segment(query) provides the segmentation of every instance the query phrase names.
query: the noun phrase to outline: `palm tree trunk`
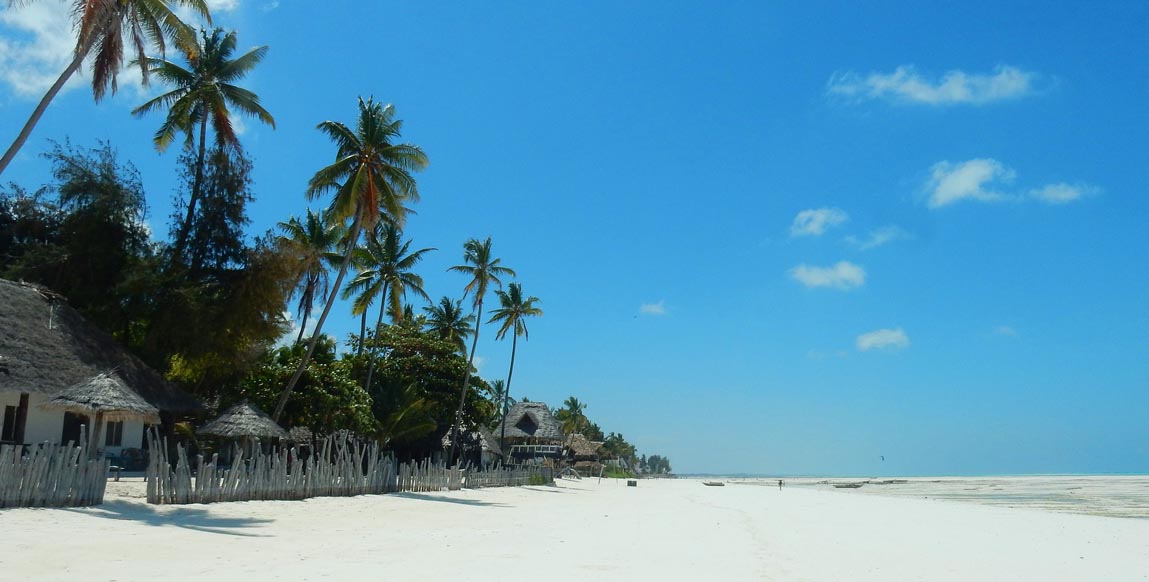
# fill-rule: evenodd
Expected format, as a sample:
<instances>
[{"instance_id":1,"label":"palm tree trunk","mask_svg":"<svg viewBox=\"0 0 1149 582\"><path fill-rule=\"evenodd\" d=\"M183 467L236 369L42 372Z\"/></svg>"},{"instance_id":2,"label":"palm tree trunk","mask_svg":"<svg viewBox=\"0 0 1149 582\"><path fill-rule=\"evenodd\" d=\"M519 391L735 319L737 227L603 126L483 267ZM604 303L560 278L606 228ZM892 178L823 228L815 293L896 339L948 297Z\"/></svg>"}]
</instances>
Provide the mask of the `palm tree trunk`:
<instances>
[{"instance_id":1,"label":"palm tree trunk","mask_svg":"<svg viewBox=\"0 0 1149 582\"><path fill-rule=\"evenodd\" d=\"M375 330L376 337L377 339L380 330L385 310L386 301L386 297L388 289L388 282L384 281L382 292L380 308ZM365 387L366 392L370 394L375 363L377 345L373 347L369 355L369 364ZM365 309L364 314L367 314Z\"/></svg>"},{"instance_id":2,"label":"palm tree trunk","mask_svg":"<svg viewBox=\"0 0 1149 582\"><path fill-rule=\"evenodd\" d=\"M174 251L175 262L178 264L182 259L194 214L195 208L199 200L202 184L206 150L206 133L207 117L205 114L200 123L199 148L197 165L191 193L189 197L186 215L178 233Z\"/></svg>"},{"instance_id":3,"label":"palm tree trunk","mask_svg":"<svg viewBox=\"0 0 1149 582\"><path fill-rule=\"evenodd\" d=\"M301 323L300 330L295 343L298 344L302 339L305 329L307 320L310 314L310 308L304 311Z\"/></svg>"},{"instance_id":4,"label":"palm tree trunk","mask_svg":"<svg viewBox=\"0 0 1149 582\"><path fill-rule=\"evenodd\" d=\"M483 302L481 297L477 304L477 315L474 335L467 367L466 367L459 404L456 414L455 422L452 426L450 440L451 444L447 461L449 465L453 461L455 453L458 428L461 423L462 419L466 393L469 387L469 383L478 341L481 324Z\"/></svg>"},{"instance_id":5,"label":"palm tree trunk","mask_svg":"<svg viewBox=\"0 0 1149 582\"><path fill-rule=\"evenodd\" d=\"M357 357L362 355L364 349L366 334L367 308L365 307L363 312L361 316L361 332L359 336L359 345L357 351Z\"/></svg>"},{"instance_id":6,"label":"palm tree trunk","mask_svg":"<svg viewBox=\"0 0 1149 582\"><path fill-rule=\"evenodd\" d=\"M517 333L513 333L512 346L512 353L508 375L504 391L502 405L502 414L501 431L499 443L500 453L503 449L505 436L505 424L508 412L507 407L507 401L509 394L513 372L517 347Z\"/></svg>"},{"instance_id":7,"label":"palm tree trunk","mask_svg":"<svg viewBox=\"0 0 1149 582\"><path fill-rule=\"evenodd\" d=\"M85 49L77 54L69 65L49 89L36 107L16 138L0 160L0 173L1 175L25 143L50 103L70 78L81 66L84 56L89 51Z\"/></svg>"},{"instance_id":8,"label":"palm tree trunk","mask_svg":"<svg viewBox=\"0 0 1149 582\"><path fill-rule=\"evenodd\" d=\"M305 354L298 367L281 394L272 418L277 424L283 412L292 391L302 375L314 351L318 340L322 333L322 328L332 308L343 279L351 262L351 256L360 233L360 218L356 216L348 242L339 273L332 289L328 296L327 302L318 322Z\"/></svg>"}]
</instances>

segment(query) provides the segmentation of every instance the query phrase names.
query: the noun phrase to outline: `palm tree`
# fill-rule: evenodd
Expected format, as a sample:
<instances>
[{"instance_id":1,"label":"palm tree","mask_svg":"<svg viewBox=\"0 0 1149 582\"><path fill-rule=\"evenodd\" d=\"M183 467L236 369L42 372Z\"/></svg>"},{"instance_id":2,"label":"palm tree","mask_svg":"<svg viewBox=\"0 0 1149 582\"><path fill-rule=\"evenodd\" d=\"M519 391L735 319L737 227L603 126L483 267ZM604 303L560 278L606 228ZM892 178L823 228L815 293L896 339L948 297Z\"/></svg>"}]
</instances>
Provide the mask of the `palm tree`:
<instances>
[{"instance_id":1,"label":"palm tree","mask_svg":"<svg viewBox=\"0 0 1149 582\"><path fill-rule=\"evenodd\" d=\"M423 290L423 279L412 270L425 254L438 249L426 248L410 252L411 240L403 241L401 230L392 224L381 224L362 250L369 268L361 272L348 286L344 293L344 299L350 298L357 291L361 292L353 304L353 313L360 309L364 314L375 297L381 297L375 332L378 336L385 311L389 311L394 322L404 321L404 308L402 302L408 291L429 300L428 294ZM375 360L373 356L368 367L366 390L370 392ZM361 336L360 351L366 338Z\"/></svg>"},{"instance_id":2,"label":"palm tree","mask_svg":"<svg viewBox=\"0 0 1149 582\"><path fill-rule=\"evenodd\" d=\"M500 265L501 259L492 257L492 239L488 236L484 242L473 238L464 243L464 264L451 267L449 271L461 272L473 277L464 289L464 298L473 292L473 307L476 314L474 335L467 367L466 366L455 422L452 427L451 445L447 462L452 462L454 457L456 432L462 421L463 408L472 370L479 333L479 322L481 324L483 300L492 282L500 288L502 284L500 276L516 276L514 270Z\"/></svg>"},{"instance_id":3,"label":"palm tree","mask_svg":"<svg viewBox=\"0 0 1149 582\"><path fill-rule=\"evenodd\" d=\"M475 320L474 315L462 315L461 300L453 300L445 295L440 299L438 307L434 305L422 308L427 315L427 330L438 336L439 338L454 344L461 354L466 354L466 339L474 331L472 325Z\"/></svg>"},{"instance_id":4,"label":"palm tree","mask_svg":"<svg viewBox=\"0 0 1149 582\"><path fill-rule=\"evenodd\" d=\"M158 150L163 151L175 138L178 132L185 133L187 147L198 146L198 157L185 217L178 230L173 253L177 263L181 257L201 193L204 169L208 125L210 121L217 145L222 148L239 148L239 141L231 121L231 108L260 120L274 128L276 122L263 106L255 93L232 84L241 79L263 60L269 50L267 46L256 47L233 59L237 41L236 33L217 28L210 33L202 31L198 46L182 48L190 68L184 68L174 62L158 58L146 58L148 71L175 88L148 101L131 112L137 118L167 107L167 116L155 134L153 140ZM198 131L198 140L192 138Z\"/></svg>"},{"instance_id":5,"label":"palm tree","mask_svg":"<svg viewBox=\"0 0 1149 582\"><path fill-rule=\"evenodd\" d=\"M309 182L308 196L313 199L329 191L336 193L328 209L329 219L341 222L352 220L345 242L345 249L337 277L303 359L281 394L273 416L278 421L289 397L309 361L351 261L361 230L371 229L382 219L401 226L406 218L404 203L418 201L418 189L412 173L423 170L429 163L425 154L417 145L392 142L401 135L402 121L395 119L393 106L376 103L373 99L364 100L360 97L358 125L354 131L341 122L325 121L317 126L337 144L336 162L319 170Z\"/></svg>"},{"instance_id":6,"label":"palm tree","mask_svg":"<svg viewBox=\"0 0 1149 582\"><path fill-rule=\"evenodd\" d=\"M502 322L496 335L496 339L500 340L504 339L508 331L512 331L512 352L502 407L503 422L500 438L500 451L505 437L505 417L507 413L507 408L505 395L510 389L514 366L517 347L517 337L523 336L524 340L529 339L529 334L526 324L526 318L544 315L542 310L535 307L535 303L540 301L537 297L531 296L524 299L520 284L513 282L508 285L507 291L497 290L496 293L500 301L500 308L493 311L492 316L488 323Z\"/></svg>"},{"instance_id":7,"label":"palm tree","mask_svg":"<svg viewBox=\"0 0 1149 582\"><path fill-rule=\"evenodd\" d=\"M125 44L129 45L140 66L144 85L149 81L145 50L148 43L162 55L166 48L166 39L170 38L180 49L187 47L193 51L196 44L194 30L182 21L171 8L171 4L186 6L210 23L211 19L206 0L127 0L109 1L73 0L72 11L77 38L71 62L44 95L14 141L0 160L1 175L22 147L50 103L75 72L79 70L86 58L92 56L92 91L96 102L101 101L110 87L113 94L117 91L117 75L123 65L123 55Z\"/></svg>"},{"instance_id":8,"label":"palm tree","mask_svg":"<svg viewBox=\"0 0 1149 582\"><path fill-rule=\"evenodd\" d=\"M587 424L587 419L584 412L586 408L586 404L581 402L575 397L571 396L564 401L564 407L556 417L561 416L560 420L563 422L563 428L564 432L571 434L582 431Z\"/></svg>"},{"instance_id":9,"label":"palm tree","mask_svg":"<svg viewBox=\"0 0 1149 582\"><path fill-rule=\"evenodd\" d=\"M295 288L299 294L299 301L297 311L301 316L300 330L296 342L301 341L316 298L326 300L329 290L329 281L328 268L339 259L339 255L333 251L345 234L342 223L328 224L322 215L308 209L306 217L302 223L297 217L292 217L286 222L279 222L279 228L284 232L278 239L285 250L291 255L298 277Z\"/></svg>"},{"instance_id":10,"label":"palm tree","mask_svg":"<svg viewBox=\"0 0 1149 582\"><path fill-rule=\"evenodd\" d=\"M384 313L389 312L394 322L404 320L402 300L409 291L430 301L423 288L423 279L411 271L425 254L438 249L426 248L410 253L411 240L402 241L402 231L392 224L379 223L364 246L356 250L353 260L360 265L361 270L344 291L342 296L345 301L358 293L353 303L353 314L365 316L368 308L376 298L382 298L376 328L376 334L381 325ZM360 354L365 343L365 317L361 325Z\"/></svg>"}]
</instances>

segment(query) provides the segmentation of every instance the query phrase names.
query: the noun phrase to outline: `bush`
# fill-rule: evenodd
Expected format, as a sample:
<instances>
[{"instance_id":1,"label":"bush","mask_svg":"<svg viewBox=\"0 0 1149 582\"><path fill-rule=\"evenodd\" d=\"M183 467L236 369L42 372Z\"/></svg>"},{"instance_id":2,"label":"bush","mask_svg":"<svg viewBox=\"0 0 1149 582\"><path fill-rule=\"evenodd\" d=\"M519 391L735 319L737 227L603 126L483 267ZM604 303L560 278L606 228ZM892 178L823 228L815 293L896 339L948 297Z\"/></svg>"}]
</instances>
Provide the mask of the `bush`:
<instances>
[{"instance_id":1,"label":"bush","mask_svg":"<svg viewBox=\"0 0 1149 582\"><path fill-rule=\"evenodd\" d=\"M528 479L528 485L546 485L546 480L543 475L537 474L531 474Z\"/></svg>"}]
</instances>

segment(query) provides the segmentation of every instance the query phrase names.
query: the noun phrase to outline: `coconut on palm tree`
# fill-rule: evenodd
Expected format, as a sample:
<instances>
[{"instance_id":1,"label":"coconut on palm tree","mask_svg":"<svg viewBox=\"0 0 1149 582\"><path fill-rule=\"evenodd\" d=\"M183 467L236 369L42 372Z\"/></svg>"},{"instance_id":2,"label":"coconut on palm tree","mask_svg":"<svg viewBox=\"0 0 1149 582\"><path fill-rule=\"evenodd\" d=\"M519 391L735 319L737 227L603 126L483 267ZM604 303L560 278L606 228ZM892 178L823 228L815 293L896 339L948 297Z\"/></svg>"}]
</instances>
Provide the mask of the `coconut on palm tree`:
<instances>
[{"instance_id":1,"label":"coconut on palm tree","mask_svg":"<svg viewBox=\"0 0 1149 582\"><path fill-rule=\"evenodd\" d=\"M466 354L466 340L473 332L474 315L464 315L461 305L461 300L453 300L445 295L440 300L438 305L432 305L423 308L427 320L426 324L427 330L443 340L453 343L461 354Z\"/></svg>"},{"instance_id":2,"label":"coconut on palm tree","mask_svg":"<svg viewBox=\"0 0 1149 582\"><path fill-rule=\"evenodd\" d=\"M401 136L402 120L395 119L393 106L359 98L359 116L355 131L339 121L324 121L317 127L336 143L337 149L335 161L317 172L310 180L307 195L313 199L329 192L335 193L327 210L330 220L351 223L338 273L307 349L297 369L282 392L273 415L273 419L278 419L309 361L351 262L361 231L371 229L382 219L400 226L404 223L406 211L404 203L418 201L418 189L412 173L423 170L428 164L427 155L416 145L394 142Z\"/></svg>"},{"instance_id":3,"label":"coconut on palm tree","mask_svg":"<svg viewBox=\"0 0 1149 582\"><path fill-rule=\"evenodd\" d=\"M524 298L520 283L511 282L506 291L497 289L496 293L500 301L500 307L492 312L492 316L488 323L501 323L495 339L503 340L508 332L512 332L512 350L506 388L503 392L502 413L503 420L500 438L500 451L505 437L505 418L507 411L506 395L510 388L512 379L517 348L517 338L522 335L526 341L530 336L526 324L526 318L539 316L543 316L543 311L534 305L541 301L536 297L532 296Z\"/></svg>"},{"instance_id":4,"label":"coconut on palm tree","mask_svg":"<svg viewBox=\"0 0 1149 582\"><path fill-rule=\"evenodd\" d=\"M301 341L314 304L317 299L326 300L330 287L328 268L337 263L340 257L334 250L345 235L343 224L337 223L331 224L320 214L308 209L304 221L292 216L287 222L278 223L283 233L277 240L289 256L298 275L295 287L299 299L297 312L301 317L300 330L296 342Z\"/></svg>"},{"instance_id":5,"label":"coconut on palm tree","mask_svg":"<svg viewBox=\"0 0 1149 582\"><path fill-rule=\"evenodd\" d=\"M489 288L493 284L501 289L502 283L500 276L516 276L513 270L501 265L501 259L493 257L491 237L487 237L484 242L473 238L464 243L464 264L451 267L447 270L467 274L472 278L464 288L464 299L468 294L472 294L476 325L460 395L459 403L454 424L452 425L451 444L448 460L453 460L457 430L461 424L466 393L468 389L479 335L479 325L482 319L483 301Z\"/></svg>"},{"instance_id":6,"label":"coconut on palm tree","mask_svg":"<svg viewBox=\"0 0 1149 582\"><path fill-rule=\"evenodd\" d=\"M254 48L234 59L237 41L236 33L217 28L209 33L203 30L197 46L181 48L188 64L187 68L163 58L146 58L148 71L173 88L131 111L136 118L166 108L167 116L152 139L161 152L175 140L177 133L185 134L187 148L198 147L195 172L184 218L177 230L173 253L177 263L182 256L197 205L200 199L203 182L208 124L212 126L215 142L219 148L239 148L239 142L232 120L233 111L255 118L275 128L274 118L261 104L258 95L234 84L255 68L267 54L268 46Z\"/></svg>"},{"instance_id":7,"label":"coconut on palm tree","mask_svg":"<svg viewBox=\"0 0 1149 582\"><path fill-rule=\"evenodd\" d=\"M187 7L210 23L211 18L206 0L125 0L109 1L73 0L72 11L77 38L70 63L44 95L14 141L0 160L1 175L24 144L48 106L74 73L80 69L85 59L91 56L91 71L93 96L96 102L101 101L110 87L113 94L117 91L117 77L122 67L125 45L135 55L142 74L142 82L146 85L149 79L145 50L150 45L163 56L169 38L180 48L195 52L195 31L182 21L171 8L173 4Z\"/></svg>"}]
</instances>

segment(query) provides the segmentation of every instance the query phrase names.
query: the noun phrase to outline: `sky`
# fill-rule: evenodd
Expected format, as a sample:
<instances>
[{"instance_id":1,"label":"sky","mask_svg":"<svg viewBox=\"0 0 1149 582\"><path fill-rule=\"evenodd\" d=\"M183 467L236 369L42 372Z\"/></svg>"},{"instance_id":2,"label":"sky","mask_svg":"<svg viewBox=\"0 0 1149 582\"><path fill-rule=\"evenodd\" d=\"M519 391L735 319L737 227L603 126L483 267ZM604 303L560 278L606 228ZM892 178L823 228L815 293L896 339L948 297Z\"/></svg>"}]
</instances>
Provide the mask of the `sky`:
<instances>
[{"instance_id":1,"label":"sky","mask_svg":"<svg viewBox=\"0 0 1149 582\"><path fill-rule=\"evenodd\" d=\"M405 230L418 247L436 247L419 268L431 297L460 296L467 279L446 269L461 262L465 239L492 236L495 251L544 310L519 346L511 394L557 405L572 394L588 404L587 415L605 430L620 432L643 453L668 455L676 472L811 475L931 475L1149 472L1149 205L1144 174L1149 165L1149 5L1142 2L945 2L923 8L919 3L605 2L306 2L298 0L211 0L217 25L238 31L239 47L271 46L266 60L244 81L276 118L275 130L248 118L240 138L255 164L251 231L262 232L308 208L304 186L313 173L334 159L334 147L314 126L327 119L354 123L358 95L395 104L407 140L425 149L431 164L418 178L422 197ZM125 72L118 94L96 105L83 79L74 80L55 101L2 181L36 187L47 181L49 139L87 146L106 139L139 168L148 195L149 223L160 238L167 231L178 151L156 153L150 140L161 118L133 119L129 111L160 90ZM55 0L0 8L0 139L10 140L69 57L68 6ZM486 326L479 342L480 375L505 378L511 347ZM357 327L346 305L337 305L326 331L344 337Z\"/></svg>"}]
</instances>

